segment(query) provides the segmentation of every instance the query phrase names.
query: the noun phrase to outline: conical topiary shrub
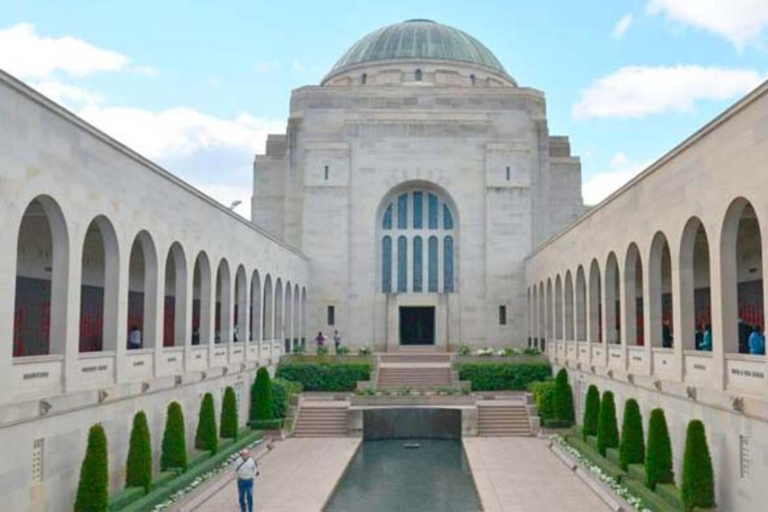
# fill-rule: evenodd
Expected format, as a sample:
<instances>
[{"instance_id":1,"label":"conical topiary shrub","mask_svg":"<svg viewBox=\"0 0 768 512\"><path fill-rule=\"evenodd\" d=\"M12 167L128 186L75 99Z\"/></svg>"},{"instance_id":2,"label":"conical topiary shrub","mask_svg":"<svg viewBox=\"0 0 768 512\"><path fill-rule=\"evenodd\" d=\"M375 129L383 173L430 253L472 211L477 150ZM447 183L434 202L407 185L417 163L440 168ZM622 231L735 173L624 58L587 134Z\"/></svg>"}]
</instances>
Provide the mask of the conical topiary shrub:
<instances>
[{"instance_id":1,"label":"conical topiary shrub","mask_svg":"<svg viewBox=\"0 0 768 512\"><path fill-rule=\"evenodd\" d=\"M220 436L223 438L237 439L238 431L238 417L236 397L234 390L231 386L227 386L223 398L220 428Z\"/></svg>"},{"instance_id":2,"label":"conical topiary shrub","mask_svg":"<svg viewBox=\"0 0 768 512\"><path fill-rule=\"evenodd\" d=\"M645 485L653 491L658 483L674 483L673 461L672 456L672 449L669 434L665 417L663 410L658 408L651 411L649 425L645 464Z\"/></svg>"},{"instance_id":3,"label":"conical topiary shrub","mask_svg":"<svg viewBox=\"0 0 768 512\"><path fill-rule=\"evenodd\" d=\"M643 433L642 418L639 406L636 400L632 399L628 399L625 403L621 433L620 450L620 466L625 472L628 468L629 464L643 464L645 457L644 437Z\"/></svg>"},{"instance_id":4,"label":"conical topiary shrub","mask_svg":"<svg viewBox=\"0 0 768 512\"><path fill-rule=\"evenodd\" d=\"M575 417L572 390L568 380L567 371L563 368L558 373L555 380L555 412L556 418L562 425L573 424Z\"/></svg>"},{"instance_id":5,"label":"conical topiary shrub","mask_svg":"<svg viewBox=\"0 0 768 512\"><path fill-rule=\"evenodd\" d=\"M103 512L107 510L109 486L107 440L103 427L99 423L90 428L85 456L80 469L80 476L74 508L75 512Z\"/></svg>"},{"instance_id":6,"label":"conical topiary shrub","mask_svg":"<svg viewBox=\"0 0 768 512\"><path fill-rule=\"evenodd\" d=\"M704 424L699 420L691 420L687 427L683 467L681 494L686 511L694 510L694 508L711 508L715 506L714 478L711 458L707 442Z\"/></svg>"},{"instance_id":7,"label":"conical topiary shrub","mask_svg":"<svg viewBox=\"0 0 768 512\"><path fill-rule=\"evenodd\" d=\"M587 392L585 404L582 433L585 441L588 436L596 436L599 416L600 404L600 397L598 388L594 385L590 385Z\"/></svg>"},{"instance_id":8,"label":"conical topiary shrub","mask_svg":"<svg viewBox=\"0 0 768 512\"><path fill-rule=\"evenodd\" d=\"M212 393L206 393L201 404L198 423L195 440L195 449L208 451L215 453L218 447L218 440L215 413L214 402Z\"/></svg>"},{"instance_id":9,"label":"conical topiary shrub","mask_svg":"<svg viewBox=\"0 0 768 512\"><path fill-rule=\"evenodd\" d=\"M258 369L256 378L251 390L251 420L255 421L268 420L273 419L272 410L271 382L269 374L265 366Z\"/></svg>"},{"instance_id":10,"label":"conical topiary shrub","mask_svg":"<svg viewBox=\"0 0 768 512\"><path fill-rule=\"evenodd\" d=\"M602 398L600 406L597 435L598 452L605 457L607 448L616 448L619 444L619 435L617 423L614 399L614 394L610 391L605 391Z\"/></svg>"},{"instance_id":11,"label":"conical topiary shrub","mask_svg":"<svg viewBox=\"0 0 768 512\"><path fill-rule=\"evenodd\" d=\"M143 487L147 492L150 490L152 479L152 450L150 434L146 416L143 411L139 411L134 417L130 439L130 443L126 467L126 487Z\"/></svg>"},{"instance_id":12,"label":"conical topiary shrub","mask_svg":"<svg viewBox=\"0 0 768 512\"><path fill-rule=\"evenodd\" d=\"M187 468L187 460L185 428L182 406L176 401L170 403L167 409L167 415L165 429L162 442L161 463L161 471L166 471L173 468L178 468L185 472Z\"/></svg>"}]
</instances>

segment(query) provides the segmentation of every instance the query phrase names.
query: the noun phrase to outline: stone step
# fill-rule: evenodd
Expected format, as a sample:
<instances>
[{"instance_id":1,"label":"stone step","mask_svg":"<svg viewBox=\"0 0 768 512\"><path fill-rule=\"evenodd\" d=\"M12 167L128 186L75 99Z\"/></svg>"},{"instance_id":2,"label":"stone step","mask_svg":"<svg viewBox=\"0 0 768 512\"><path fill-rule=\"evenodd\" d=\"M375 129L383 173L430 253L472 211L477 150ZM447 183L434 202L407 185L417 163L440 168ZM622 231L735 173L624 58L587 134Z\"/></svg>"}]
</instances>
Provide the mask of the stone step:
<instances>
[{"instance_id":1,"label":"stone step","mask_svg":"<svg viewBox=\"0 0 768 512\"><path fill-rule=\"evenodd\" d=\"M497 404L491 405L485 404L478 407L478 435L483 436L492 436L496 437L505 436L530 436L531 434L527 412L525 407L521 405L505 405Z\"/></svg>"},{"instance_id":2,"label":"stone step","mask_svg":"<svg viewBox=\"0 0 768 512\"><path fill-rule=\"evenodd\" d=\"M305 406L300 409L293 434L298 437L345 437L348 433L347 429L348 427L347 418L348 406L326 406L319 406L316 404L313 406Z\"/></svg>"}]
</instances>

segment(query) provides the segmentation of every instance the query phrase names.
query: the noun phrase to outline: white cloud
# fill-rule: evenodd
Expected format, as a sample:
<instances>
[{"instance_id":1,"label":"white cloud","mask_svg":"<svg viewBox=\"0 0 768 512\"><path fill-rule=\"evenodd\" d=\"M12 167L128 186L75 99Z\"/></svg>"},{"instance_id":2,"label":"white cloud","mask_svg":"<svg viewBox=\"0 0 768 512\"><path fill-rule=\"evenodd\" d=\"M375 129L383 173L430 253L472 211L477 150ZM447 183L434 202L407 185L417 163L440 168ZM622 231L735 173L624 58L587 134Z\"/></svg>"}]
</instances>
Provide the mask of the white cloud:
<instances>
[{"instance_id":1,"label":"white cloud","mask_svg":"<svg viewBox=\"0 0 768 512\"><path fill-rule=\"evenodd\" d=\"M276 69L279 67L279 63L274 60L270 61L260 62L256 63L255 68L257 72L261 73Z\"/></svg>"},{"instance_id":2,"label":"white cloud","mask_svg":"<svg viewBox=\"0 0 768 512\"><path fill-rule=\"evenodd\" d=\"M764 0L650 0L647 9L650 14L663 14L669 19L685 25L689 25L707 30L725 38L739 49L750 43L757 43L761 42L768 26L768 2Z\"/></svg>"},{"instance_id":3,"label":"white cloud","mask_svg":"<svg viewBox=\"0 0 768 512\"><path fill-rule=\"evenodd\" d=\"M591 176L582 186L582 193L585 204L590 205L595 205L617 190L649 165L648 163L631 161L625 154L620 152L613 157L610 162L610 170L608 171Z\"/></svg>"},{"instance_id":4,"label":"white cloud","mask_svg":"<svg viewBox=\"0 0 768 512\"><path fill-rule=\"evenodd\" d=\"M297 60L293 60L292 64L293 70L299 73L303 73L305 71L305 67L301 62Z\"/></svg>"},{"instance_id":5,"label":"white cloud","mask_svg":"<svg viewBox=\"0 0 768 512\"><path fill-rule=\"evenodd\" d=\"M614 28L612 32L612 37L615 39L621 39L625 34L632 24L633 20L632 14L627 14L621 18Z\"/></svg>"},{"instance_id":6,"label":"white cloud","mask_svg":"<svg viewBox=\"0 0 768 512\"><path fill-rule=\"evenodd\" d=\"M42 37L36 34L34 25L26 23L20 23L4 30L0 30L0 67L12 74L25 78L45 78L57 71L62 71L74 76L81 76L96 72L114 72L126 69L130 61L125 55L97 47L82 40L69 36L57 38ZM136 68L140 72L147 72L152 68Z\"/></svg>"},{"instance_id":7,"label":"white cloud","mask_svg":"<svg viewBox=\"0 0 768 512\"><path fill-rule=\"evenodd\" d=\"M633 66L623 67L612 73L597 80L580 92L580 98L572 109L572 116L577 119L590 118L638 118L665 112L694 112L698 100L727 100L746 93L758 85L765 77L756 71L747 69L731 69L690 65L680 65L671 67L657 67Z\"/></svg>"}]
</instances>

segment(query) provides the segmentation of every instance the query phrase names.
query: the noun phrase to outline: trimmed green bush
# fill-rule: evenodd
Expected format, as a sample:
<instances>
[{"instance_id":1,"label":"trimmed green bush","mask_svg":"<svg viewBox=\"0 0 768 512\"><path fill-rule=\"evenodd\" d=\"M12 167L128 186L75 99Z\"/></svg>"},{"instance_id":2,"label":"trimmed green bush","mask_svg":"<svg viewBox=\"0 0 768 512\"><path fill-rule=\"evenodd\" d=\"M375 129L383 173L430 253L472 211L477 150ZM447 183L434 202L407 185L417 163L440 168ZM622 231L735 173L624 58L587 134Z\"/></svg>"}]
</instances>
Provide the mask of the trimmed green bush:
<instances>
[{"instance_id":1,"label":"trimmed green bush","mask_svg":"<svg viewBox=\"0 0 768 512\"><path fill-rule=\"evenodd\" d=\"M195 448L215 453L218 448L218 441L214 401L211 393L206 393L201 404L195 440Z\"/></svg>"},{"instance_id":2,"label":"trimmed green bush","mask_svg":"<svg viewBox=\"0 0 768 512\"><path fill-rule=\"evenodd\" d=\"M555 420L555 382L551 380L547 381L537 381L530 384L528 388L532 393L534 401L538 410L539 416L543 425L548 421Z\"/></svg>"},{"instance_id":3,"label":"trimmed green bush","mask_svg":"<svg viewBox=\"0 0 768 512\"><path fill-rule=\"evenodd\" d=\"M152 449L149 429L146 416L143 411L139 411L134 417L130 439L130 443L126 466L126 487L143 487L148 493L150 489L152 481Z\"/></svg>"},{"instance_id":4,"label":"trimmed green bush","mask_svg":"<svg viewBox=\"0 0 768 512\"><path fill-rule=\"evenodd\" d=\"M75 512L102 512L107 510L108 505L109 485L107 439L103 428L100 423L91 427L89 432L86 451L81 467L76 499L74 507Z\"/></svg>"},{"instance_id":5,"label":"trimmed green bush","mask_svg":"<svg viewBox=\"0 0 768 512\"><path fill-rule=\"evenodd\" d=\"M284 379L300 383L305 391L355 391L358 381L369 381L371 377L372 365L369 361L361 362L337 362L321 360L320 362L312 361L303 362L299 361L281 362L278 366L275 376Z\"/></svg>"},{"instance_id":6,"label":"trimmed green bush","mask_svg":"<svg viewBox=\"0 0 768 512\"><path fill-rule=\"evenodd\" d=\"M185 425L182 407L179 403L174 401L168 404L166 422L162 443L160 467L161 471L165 471L176 468L186 471L187 467L187 459L185 429Z\"/></svg>"},{"instance_id":7,"label":"trimmed green bush","mask_svg":"<svg viewBox=\"0 0 768 512\"><path fill-rule=\"evenodd\" d=\"M567 371L563 368L558 373L555 380L555 416L558 421L565 426L571 426L575 419L574 407L572 390L568 380Z\"/></svg>"},{"instance_id":8,"label":"trimmed green bush","mask_svg":"<svg viewBox=\"0 0 768 512\"><path fill-rule=\"evenodd\" d=\"M596 436L598 424L600 407L600 397L598 388L594 385L590 385L586 396L582 431L583 439L586 440L588 436Z\"/></svg>"},{"instance_id":9,"label":"trimmed green bush","mask_svg":"<svg viewBox=\"0 0 768 512\"><path fill-rule=\"evenodd\" d=\"M234 390L231 386L226 386L222 406L220 426L220 437L228 439L237 439L238 429L238 416L236 396Z\"/></svg>"},{"instance_id":10,"label":"trimmed green bush","mask_svg":"<svg viewBox=\"0 0 768 512\"><path fill-rule=\"evenodd\" d=\"M474 391L513 390L526 390L529 384L535 381L544 381L551 377L551 366L547 361L525 362L518 362L514 361L504 362L491 362L465 362L459 363L459 378L463 381L470 381Z\"/></svg>"},{"instance_id":11,"label":"trimmed green bush","mask_svg":"<svg viewBox=\"0 0 768 512\"><path fill-rule=\"evenodd\" d=\"M607 448L617 448L619 445L619 435L617 423L614 396L611 391L604 391L601 403L598 423L597 438L598 452L605 457Z\"/></svg>"},{"instance_id":12,"label":"trimmed green bush","mask_svg":"<svg viewBox=\"0 0 768 512\"><path fill-rule=\"evenodd\" d=\"M658 483L674 483L674 479L672 449L667 425L664 413L662 409L656 408L651 413L649 422L648 439L646 452L645 469L646 474L645 485L653 491Z\"/></svg>"},{"instance_id":13,"label":"trimmed green bush","mask_svg":"<svg viewBox=\"0 0 768 512\"><path fill-rule=\"evenodd\" d=\"M691 511L695 508L711 508L715 506L714 478L712 462L707 442L704 424L699 420L691 420L687 426L681 492L683 503L686 511Z\"/></svg>"},{"instance_id":14,"label":"trimmed green bush","mask_svg":"<svg viewBox=\"0 0 768 512\"><path fill-rule=\"evenodd\" d=\"M285 418L290 404L291 397L296 394L301 393L302 387L300 383L294 382L279 378L272 379L272 410L273 418Z\"/></svg>"},{"instance_id":15,"label":"trimmed green bush","mask_svg":"<svg viewBox=\"0 0 768 512\"><path fill-rule=\"evenodd\" d=\"M250 421L267 420L273 419L272 412L272 391L271 380L268 372L265 367L261 367L257 372L257 376L251 389L251 410Z\"/></svg>"},{"instance_id":16,"label":"trimmed green bush","mask_svg":"<svg viewBox=\"0 0 768 512\"><path fill-rule=\"evenodd\" d=\"M628 399L625 403L619 450L620 456L620 466L627 472L629 464L644 464L645 454L644 439L641 412L637 401L633 399Z\"/></svg>"}]
</instances>

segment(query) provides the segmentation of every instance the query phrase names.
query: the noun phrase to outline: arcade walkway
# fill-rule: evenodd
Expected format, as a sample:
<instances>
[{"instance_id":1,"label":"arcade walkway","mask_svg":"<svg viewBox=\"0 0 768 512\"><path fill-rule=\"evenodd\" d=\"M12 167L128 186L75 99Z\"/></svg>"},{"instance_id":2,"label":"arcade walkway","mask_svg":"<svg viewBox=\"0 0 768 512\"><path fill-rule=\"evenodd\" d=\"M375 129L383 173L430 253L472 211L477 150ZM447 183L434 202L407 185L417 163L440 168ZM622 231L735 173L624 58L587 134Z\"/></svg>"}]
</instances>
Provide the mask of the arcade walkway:
<instances>
[{"instance_id":1,"label":"arcade walkway","mask_svg":"<svg viewBox=\"0 0 768 512\"><path fill-rule=\"evenodd\" d=\"M485 512L552 512L566 510L570 512L600 512L610 510L603 501L550 451L545 440L536 438L492 437L464 438L463 443Z\"/></svg>"}]
</instances>

